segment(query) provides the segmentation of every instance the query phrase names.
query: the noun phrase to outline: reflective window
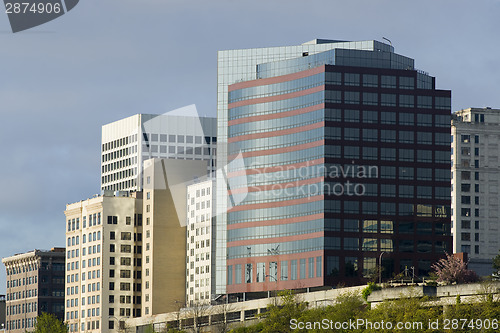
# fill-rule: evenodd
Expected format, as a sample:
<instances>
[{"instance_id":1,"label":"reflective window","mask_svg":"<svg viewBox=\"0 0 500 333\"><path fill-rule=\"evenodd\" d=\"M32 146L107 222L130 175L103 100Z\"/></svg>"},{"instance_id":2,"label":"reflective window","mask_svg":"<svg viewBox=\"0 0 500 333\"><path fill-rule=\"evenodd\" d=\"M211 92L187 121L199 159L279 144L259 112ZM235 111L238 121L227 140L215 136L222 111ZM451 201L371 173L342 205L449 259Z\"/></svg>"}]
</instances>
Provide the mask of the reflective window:
<instances>
[{"instance_id":1,"label":"reflective window","mask_svg":"<svg viewBox=\"0 0 500 333\"><path fill-rule=\"evenodd\" d=\"M378 141L378 131L375 129L363 129L363 140L365 141L374 142Z\"/></svg>"},{"instance_id":2,"label":"reflective window","mask_svg":"<svg viewBox=\"0 0 500 333\"><path fill-rule=\"evenodd\" d=\"M382 75L381 78L381 87L384 88L396 88L396 77L394 76Z\"/></svg>"},{"instance_id":3,"label":"reflective window","mask_svg":"<svg viewBox=\"0 0 500 333\"><path fill-rule=\"evenodd\" d=\"M351 110L348 109L344 110L344 121L347 122L354 122L358 123L360 120L360 111L358 110Z\"/></svg>"},{"instance_id":4,"label":"reflective window","mask_svg":"<svg viewBox=\"0 0 500 333\"><path fill-rule=\"evenodd\" d=\"M380 156L381 160L389 160L393 161L396 160L396 149L394 148L381 148Z\"/></svg>"},{"instance_id":5,"label":"reflective window","mask_svg":"<svg viewBox=\"0 0 500 333\"><path fill-rule=\"evenodd\" d=\"M404 203L400 203L399 206L399 215L402 216L413 216L414 213L413 204Z\"/></svg>"},{"instance_id":6,"label":"reflective window","mask_svg":"<svg viewBox=\"0 0 500 333\"><path fill-rule=\"evenodd\" d=\"M399 113L399 124L402 125L410 125L410 126L414 125L414 114L410 113Z\"/></svg>"},{"instance_id":7,"label":"reflective window","mask_svg":"<svg viewBox=\"0 0 500 333\"><path fill-rule=\"evenodd\" d=\"M344 213L359 214L359 202L357 201L344 201Z\"/></svg>"},{"instance_id":8,"label":"reflective window","mask_svg":"<svg viewBox=\"0 0 500 333\"><path fill-rule=\"evenodd\" d=\"M414 179L414 168L412 167L399 167L399 179Z\"/></svg>"},{"instance_id":9,"label":"reflective window","mask_svg":"<svg viewBox=\"0 0 500 333\"><path fill-rule=\"evenodd\" d=\"M380 174L381 178L390 179L395 179L396 177L396 167L390 166L381 166L380 170Z\"/></svg>"},{"instance_id":10,"label":"reflective window","mask_svg":"<svg viewBox=\"0 0 500 333\"><path fill-rule=\"evenodd\" d=\"M430 114L424 114L418 113L417 116L417 125L420 126L427 127L432 126L432 115Z\"/></svg>"},{"instance_id":11,"label":"reflective window","mask_svg":"<svg viewBox=\"0 0 500 333\"><path fill-rule=\"evenodd\" d=\"M378 160L378 148L376 147L363 147L363 159L370 160Z\"/></svg>"},{"instance_id":12,"label":"reflective window","mask_svg":"<svg viewBox=\"0 0 500 333\"><path fill-rule=\"evenodd\" d=\"M339 257L337 256L327 256L327 259L325 272L326 276L330 277L334 277L338 275L339 273Z\"/></svg>"},{"instance_id":13,"label":"reflective window","mask_svg":"<svg viewBox=\"0 0 500 333\"><path fill-rule=\"evenodd\" d=\"M381 123L384 124L395 124L396 122L396 113L394 112L381 112Z\"/></svg>"},{"instance_id":14,"label":"reflective window","mask_svg":"<svg viewBox=\"0 0 500 333\"><path fill-rule=\"evenodd\" d=\"M412 95L399 95L399 103L400 107L414 108L414 96Z\"/></svg>"},{"instance_id":15,"label":"reflective window","mask_svg":"<svg viewBox=\"0 0 500 333\"><path fill-rule=\"evenodd\" d=\"M344 149L344 158L357 159L359 159L359 147L355 146L345 146Z\"/></svg>"},{"instance_id":16,"label":"reflective window","mask_svg":"<svg viewBox=\"0 0 500 333\"><path fill-rule=\"evenodd\" d=\"M395 215L396 213L396 205L397 204L393 203L382 202L380 205L380 214L383 215Z\"/></svg>"},{"instance_id":17,"label":"reflective window","mask_svg":"<svg viewBox=\"0 0 500 333\"><path fill-rule=\"evenodd\" d=\"M413 162L414 160L414 150L410 149L399 149L399 160L402 161L408 161Z\"/></svg>"},{"instance_id":18,"label":"reflective window","mask_svg":"<svg viewBox=\"0 0 500 333\"><path fill-rule=\"evenodd\" d=\"M344 219L344 232L359 232L359 220L355 219Z\"/></svg>"},{"instance_id":19,"label":"reflective window","mask_svg":"<svg viewBox=\"0 0 500 333\"><path fill-rule=\"evenodd\" d=\"M378 105L378 94L376 93L363 92L363 104L366 105Z\"/></svg>"},{"instance_id":20,"label":"reflective window","mask_svg":"<svg viewBox=\"0 0 500 333\"><path fill-rule=\"evenodd\" d=\"M381 141L384 142L396 142L396 131L394 130L381 130L380 137L381 135Z\"/></svg>"},{"instance_id":21,"label":"reflective window","mask_svg":"<svg viewBox=\"0 0 500 333\"><path fill-rule=\"evenodd\" d=\"M363 232L366 233L377 233L378 229L378 224L377 220L364 220L363 223Z\"/></svg>"},{"instance_id":22,"label":"reflective window","mask_svg":"<svg viewBox=\"0 0 500 333\"><path fill-rule=\"evenodd\" d=\"M357 276L358 266L358 259L355 257L345 257L345 276L350 277L352 277Z\"/></svg>"},{"instance_id":23,"label":"reflective window","mask_svg":"<svg viewBox=\"0 0 500 333\"><path fill-rule=\"evenodd\" d=\"M417 96L417 108L425 108L429 109L432 108L432 97L430 96Z\"/></svg>"},{"instance_id":24,"label":"reflective window","mask_svg":"<svg viewBox=\"0 0 500 333\"><path fill-rule=\"evenodd\" d=\"M369 74L363 74L363 86L366 87L378 87L378 77L377 75Z\"/></svg>"},{"instance_id":25,"label":"reflective window","mask_svg":"<svg viewBox=\"0 0 500 333\"><path fill-rule=\"evenodd\" d=\"M345 73L344 76L344 84L347 86L359 86L360 80L360 74L354 73Z\"/></svg>"},{"instance_id":26,"label":"reflective window","mask_svg":"<svg viewBox=\"0 0 500 333\"><path fill-rule=\"evenodd\" d=\"M359 104L360 102L360 94L359 92L349 91L345 91L344 94L344 103L349 104Z\"/></svg>"},{"instance_id":27,"label":"reflective window","mask_svg":"<svg viewBox=\"0 0 500 333\"><path fill-rule=\"evenodd\" d=\"M412 185L399 185L399 197L404 198L412 198L414 195L414 186Z\"/></svg>"},{"instance_id":28,"label":"reflective window","mask_svg":"<svg viewBox=\"0 0 500 333\"><path fill-rule=\"evenodd\" d=\"M378 112L376 111L365 111L367 110L363 111L363 122L366 123L378 123Z\"/></svg>"},{"instance_id":29,"label":"reflective window","mask_svg":"<svg viewBox=\"0 0 500 333\"><path fill-rule=\"evenodd\" d=\"M400 89L404 89L413 90L414 88L414 78L412 77L408 77L403 76L399 77L399 87Z\"/></svg>"},{"instance_id":30,"label":"reflective window","mask_svg":"<svg viewBox=\"0 0 500 333\"><path fill-rule=\"evenodd\" d=\"M363 238L362 249L364 251L377 251L378 247L378 244L377 239L373 238Z\"/></svg>"},{"instance_id":31,"label":"reflective window","mask_svg":"<svg viewBox=\"0 0 500 333\"><path fill-rule=\"evenodd\" d=\"M384 106L396 106L396 94L381 94L381 105Z\"/></svg>"}]
</instances>

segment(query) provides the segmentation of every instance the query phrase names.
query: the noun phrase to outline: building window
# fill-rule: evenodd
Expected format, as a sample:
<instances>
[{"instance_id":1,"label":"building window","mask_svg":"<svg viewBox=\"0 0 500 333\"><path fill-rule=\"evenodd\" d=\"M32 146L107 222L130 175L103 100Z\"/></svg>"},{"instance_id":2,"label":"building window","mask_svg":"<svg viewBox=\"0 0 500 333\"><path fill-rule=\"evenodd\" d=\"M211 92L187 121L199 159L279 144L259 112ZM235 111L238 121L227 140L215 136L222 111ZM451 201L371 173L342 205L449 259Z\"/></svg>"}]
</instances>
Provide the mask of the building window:
<instances>
[{"instance_id":1,"label":"building window","mask_svg":"<svg viewBox=\"0 0 500 333\"><path fill-rule=\"evenodd\" d=\"M296 280L297 278L297 260L291 260L291 280Z\"/></svg>"}]
</instances>

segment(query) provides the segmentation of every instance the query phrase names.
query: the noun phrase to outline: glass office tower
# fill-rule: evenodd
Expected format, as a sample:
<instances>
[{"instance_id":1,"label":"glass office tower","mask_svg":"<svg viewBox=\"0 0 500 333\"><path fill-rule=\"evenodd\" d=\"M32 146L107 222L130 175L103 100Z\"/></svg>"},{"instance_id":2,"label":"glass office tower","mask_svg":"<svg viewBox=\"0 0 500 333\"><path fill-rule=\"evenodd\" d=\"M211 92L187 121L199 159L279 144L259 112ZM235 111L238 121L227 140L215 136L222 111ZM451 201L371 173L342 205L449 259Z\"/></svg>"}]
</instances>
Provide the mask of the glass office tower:
<instances>
[{"instance_id":1,"label":"glass office tower","mask_svg":"<svg viewBox=\"0 0 500 333\"><path fill-rule=\"evenodd\" d=\"M310 45L324 47L309 50L294 46L289 58L264 60L249 67L245 78L227 86L227 101L218 106L227 108L225 115L227 151L226 160L241 159L243 163L228 164L225 175L232 187L218 190L218 197L226 195L227 215L218 228L226 228L225 277L228 294L258 292L279 289L320 288L342 284L351 285L363 283L375 273L382 257L383 275L388 277L413 266L417 275L426 275L433 262L451 250L450 221L450 91L436 90L434 78L414 68L414 60L394 53L391 46L376 41L364 42L315 41ZM275 48L271 51L259 50L266 55L280 53ZM246 193L242 201L231 200L240 193ZM233 57L238 58L241 51L233 51ZM219 119L219 143L220 137L222 119Z\"/></svg>"}]
</instances>

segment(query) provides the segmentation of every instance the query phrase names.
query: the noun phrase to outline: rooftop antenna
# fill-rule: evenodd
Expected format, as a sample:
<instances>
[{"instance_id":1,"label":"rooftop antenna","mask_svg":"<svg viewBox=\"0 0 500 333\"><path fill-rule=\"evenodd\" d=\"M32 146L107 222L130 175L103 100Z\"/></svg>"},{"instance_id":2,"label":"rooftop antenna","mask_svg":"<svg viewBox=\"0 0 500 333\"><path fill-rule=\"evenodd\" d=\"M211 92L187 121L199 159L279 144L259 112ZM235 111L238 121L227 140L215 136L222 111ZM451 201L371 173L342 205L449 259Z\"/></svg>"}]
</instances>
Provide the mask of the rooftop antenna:
<instances>
[{"instance_id":1,"label":"rooftop antenna","mask_svg":"<svg viewBox=\"0 0 500 333\"><path fill-rule=\"evenodd\" d=\"M382 39L388 41L390 44L392 48L392 44L391 40L387 39L389 38L382 37Z\"/></svg>"}]
</instances>

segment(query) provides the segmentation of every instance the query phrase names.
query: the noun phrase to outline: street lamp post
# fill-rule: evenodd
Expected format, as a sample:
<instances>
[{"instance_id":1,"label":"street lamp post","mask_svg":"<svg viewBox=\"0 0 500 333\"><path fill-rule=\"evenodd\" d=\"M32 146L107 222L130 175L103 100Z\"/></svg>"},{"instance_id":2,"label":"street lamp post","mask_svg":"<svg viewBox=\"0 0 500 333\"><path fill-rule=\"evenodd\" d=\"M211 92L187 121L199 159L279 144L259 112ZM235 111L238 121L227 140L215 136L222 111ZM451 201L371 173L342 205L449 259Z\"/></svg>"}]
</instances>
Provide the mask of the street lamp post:
<instances>
[{"instance_id":1,"label":"street lamp post","mask_svg":"<svg viewBox=\"0 0 500 333\"><path fill-rule=\"evenodd\" d=\"M380 256L379 257L379 284L381 284L382 274L382 262L381 262L383 254L385 254L385 252L381 252Z\"/></svg>"}]
</instances>

